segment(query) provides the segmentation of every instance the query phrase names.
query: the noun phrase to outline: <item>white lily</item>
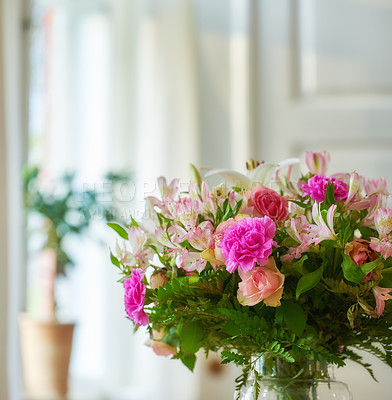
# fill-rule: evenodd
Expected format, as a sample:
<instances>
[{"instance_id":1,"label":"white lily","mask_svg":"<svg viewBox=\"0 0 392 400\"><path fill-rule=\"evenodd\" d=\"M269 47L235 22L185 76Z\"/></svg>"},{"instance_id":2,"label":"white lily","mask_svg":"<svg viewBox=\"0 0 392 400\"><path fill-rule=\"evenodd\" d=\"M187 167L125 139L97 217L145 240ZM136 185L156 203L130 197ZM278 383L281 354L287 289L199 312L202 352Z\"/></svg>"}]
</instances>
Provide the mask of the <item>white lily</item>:
<instances>
[{"instance_id":1,"label":"white lily","mask_svg":"<svg viewBox=\"0 0 392 400\"><path fill-rule=\"evenodd\" d=\"M248 172L247 176L238 172L226 169L218 169L209 171L205 176L207 177L215 175L220 175L225 179L233 186L242 188L247 190L251 190L254 187L260 184L264 186L269 186L271 182L275 176L276 172L281 168L291 164L295 164L300 162L300 160L296 158L292 158L283 161L279 164L267 163L263 163L254 169Z\"/></svg>"}]
</instances>

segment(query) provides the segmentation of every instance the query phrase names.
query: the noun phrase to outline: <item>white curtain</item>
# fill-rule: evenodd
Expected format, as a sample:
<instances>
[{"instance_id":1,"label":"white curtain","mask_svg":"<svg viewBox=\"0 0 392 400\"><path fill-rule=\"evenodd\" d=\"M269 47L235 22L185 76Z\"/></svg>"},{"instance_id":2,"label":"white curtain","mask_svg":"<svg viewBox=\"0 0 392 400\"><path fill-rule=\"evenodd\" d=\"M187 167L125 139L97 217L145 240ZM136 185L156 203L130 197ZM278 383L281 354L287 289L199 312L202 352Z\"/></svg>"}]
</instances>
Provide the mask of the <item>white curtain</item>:
<instances>
[{"instance_id":1,"label":"white curtain","mask_svg":"<svg viewBox=\"0 0 392 400\"><path fill-rule=\"evenodd\" d=\"M199 164L198 106L195 21L191 0L142 1L117 3L117 17L131 19L128 31L129 35L116 37L123 44L115 57L122 58L124 49L129 54L128 71L124 71L130 82L128 97L129 124L125 129L133 140L126 153L120 150L121 157L130 160L130 167L134 171L135 197L133 203L126 206L135 218L142 215L144 197L155 189L156 178L160 175L186 178L190 161ZM119 390L111 395L112 400L131 399L193 400L198 398L198 379L177 362L157 357L144 344L146 337L142 331L133 337L130 323L122 318L122 289L114 283L115 271L107 269L105 282L114 282L106 287L108 314L106 338L110 345L106 351L105 376ZM121 98L124 83L123 79L115 97Z\"/></svg>"},{"instance_id":2,"label":"white curtain","mask_svg":"<svg viewBox=\"0 0 392 400\"><path fill-rule=\"evenodd\" d=\"M26 43L22 23L25 10L20 1L4 0L0 3L0 399L18 400L20 393L20 363L19 358L17 317L22 308L22 300L24 289L23 267L24 259L24 243L23 239L24 225L22 201L21 168L23 161L26 114L25 110L25 81L23 51Z\"/></svg>"},{"instance_id":3,"label":"white curtain","mask_svg":"<svg viewBox=\"0 0 392 400\"><path fill-rule=\"evenodd\" d=\"M98 179L100 171L128 168L132 173L134 198L123 197L124 212L140 218L145 197L154 191L157 176L188 178L188 163L228 167L247 158L250 147L247 120L248 114L247 47L246 15L238 11L240 1L214 0L103 0L99 1L57 2L36 1L51 12L44 28L51 34L46 49L48 56L45 66L49 81L45 93L49 124L44 127L47 135L43 158L45 168L53 174L68 168L77 170L83 182L102 190L99 181L83 181L84 177ZM180 362L157 357L144 344L146 337L142 331L133 337L131 324L123 317L122 290L116 270L109 265L108 247L114 245L114 234L106 230L107 244L98 246L83 239L83 248L75 251L77 266L59 286L64 299L69 301L62 309L63 315L76 319L77 327L71 367L71 390L77 396L104 396L111 400L149 400L155 398L162 400L207 400L212 393L212 378L205 389L200 383L208 380L208 374L200 362L196 374L191 374ZM225 380L229 372L219 377L221 399L226 397L224 390L232 393ZM234 82L233 68L240 74ZM231 35L234 20L234 41Z\"/></svg>"}]
</instances>

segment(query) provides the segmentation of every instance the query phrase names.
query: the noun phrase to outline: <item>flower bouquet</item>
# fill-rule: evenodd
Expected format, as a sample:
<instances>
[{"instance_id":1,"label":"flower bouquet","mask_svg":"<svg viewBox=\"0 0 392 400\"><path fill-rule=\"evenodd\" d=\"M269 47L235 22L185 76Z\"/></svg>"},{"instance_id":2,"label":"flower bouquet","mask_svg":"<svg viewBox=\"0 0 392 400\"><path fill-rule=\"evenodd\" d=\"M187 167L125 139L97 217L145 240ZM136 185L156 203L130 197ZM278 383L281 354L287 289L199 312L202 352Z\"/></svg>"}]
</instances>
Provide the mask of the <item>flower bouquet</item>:
<instances>
[{"instance_id":1,"label":"flower bouquet","mask_svg":"<svg viewBox=\"0 0 392 400\"><path fill-rule=\"evenodd\" d=\"M237 398L241 396L252 375L253 398L257 399L260 391L260 373L273 375L277 362L282 362L289 378L307 377L318 378L317 373L306 372L302 365L310 362L344 365L347 358L362 364L372 375L371 366L363 361L358 350L370 352L392 367L391 303L392 281L392 209L388 208L389 196L384 177L377 180L366 179L355 172L326 176L329 154L325 152L306 154L307 172L293 179L300 160L292 159L279 164L259 163L250 160L247 164L248 176L229 170L210 170L205 177L220 175L225 183L211 189L195 167L191 167L193 178L186 193L179 193L177 179L167 184L165 178L158 178L161 198L150 197L146 199L147 220L139 223L134 220L125 228L115 224L109 224L121 237L110 259L120 271L125 292L125 312L137 327L147 325L150 336L148 343L156 353L178 359L193 371L198 350L221 352L223 363L233 362L243 367L243 373L237 380ZM282 389L279 399L309 399L305 395L295 396ZM256 366L261 355L264 361L262 373Z\"/></svg>"}]
</instances>

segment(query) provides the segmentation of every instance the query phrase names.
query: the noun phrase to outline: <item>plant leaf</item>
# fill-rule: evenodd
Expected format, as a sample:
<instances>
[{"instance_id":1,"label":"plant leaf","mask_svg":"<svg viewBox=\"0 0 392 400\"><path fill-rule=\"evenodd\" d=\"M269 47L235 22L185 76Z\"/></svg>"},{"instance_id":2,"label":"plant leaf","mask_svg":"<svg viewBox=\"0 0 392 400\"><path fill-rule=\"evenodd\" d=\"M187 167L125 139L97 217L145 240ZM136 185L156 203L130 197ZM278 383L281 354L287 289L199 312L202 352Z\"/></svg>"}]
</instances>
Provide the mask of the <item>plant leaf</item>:
<instances>
[{"instance_id":1,"label":"plant leaf","mask_svg":"<svg viewBox=\"0 0 392 400\"><path fill-rule=\"evenodd\" d=\"M196 358L195 354L182 354L180 358L182 362L189 370L193 372L196 360Z\"/></svg>"},{"instance_id":2,"label":"plant leaf","mask_svg":"<svg viewBox=\"0 0 392 400\"><path fill-rule=\"evenodd\" d=\"M120 270L121 268L121 266L119 261L112 253L111 251L110 253L110 257L112 264L119 268Z\"/></svg>"},{"instance_id":3,"label":"plant leaf","mask_svg":"<svg viewBox=\"0 0 392 400\"><path fill-rule=\"evenodd\" d=\"M354 283L359 284L363 281L364 276L365 276L361 269L348 255L344 254L343 257L343 261L341 265L343 272L344 278L349 281Z\"/></svg>"},{"instance_id":4,"label":"plant leaf","mask_svg":"<svg viewBox=\"0 0 392 400\"><path fill-rule=\"evenodd\" d=\"M282 301L283 315L284 322L286 323L287 327L299 337L301 336L305 328L307 318L305 313L300 305L291 301Z\"/></svg>"},{"instance_id":5,"label":"plant leaf","mask_svg":"<svg viewBox=\"0 0 392 400\"><path fill-rule=\"evenodd\" d=\"M107 223L108 226L114 230L124 239L128 240L128 234L126 230L122 227L119 225L115 223Z\"/></svg>"},{"instance_id":6,"label":"plant leaf","mask_svg":"<svg viewBox=\"0 0 392 400\"><path fill-rule=\"evenodd\" d=\"M181 341L181 350L185 353L189 354L193 354L197 352L203 344L204 334L204 330L201 321L192 321L190 322L186 322L182 327L179 332Z\"/></svg>"},{"instance_id":7,"label":"plant leaf","mask_svg":"<svg viewBox=\"0 0 392 400\"><path fill-rule=\"evenodd\" d=\"M298 299L301 294L311 289L316 286L319 282L323 273L324 268L322 265L321 267L314 271L305 275L304 275L299 279L296 290L296 298Z\"/></svg>"}]
</instances>

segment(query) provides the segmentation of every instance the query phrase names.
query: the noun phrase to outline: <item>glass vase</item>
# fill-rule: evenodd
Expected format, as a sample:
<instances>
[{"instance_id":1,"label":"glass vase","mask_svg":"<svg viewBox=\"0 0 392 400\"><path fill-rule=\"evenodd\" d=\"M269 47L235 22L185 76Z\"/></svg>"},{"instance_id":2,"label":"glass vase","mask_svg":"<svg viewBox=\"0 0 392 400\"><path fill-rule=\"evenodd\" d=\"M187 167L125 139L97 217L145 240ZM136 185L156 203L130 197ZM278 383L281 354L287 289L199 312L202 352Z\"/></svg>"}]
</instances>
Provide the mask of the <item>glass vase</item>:
<instances>
[{"instance_id":1,"label":"glass vase","mask_svg":"<svg viewBox=\"0 0 392 400\"><path fill-rule=\"evenodd\" d=\"M279 358L276 359L260 357L254 361L256 374L251 374L246 385L242 387L240 391L235 393L234 399L243 400L328 400L332 399L337 400L352 400L352 397L346 384L335 380L333 367L325 362L313 361L305 361L301 363L288 363ZM257 374L258 376L258 395L257 395L255 382Z\"/></svg>"}]
</instances>

